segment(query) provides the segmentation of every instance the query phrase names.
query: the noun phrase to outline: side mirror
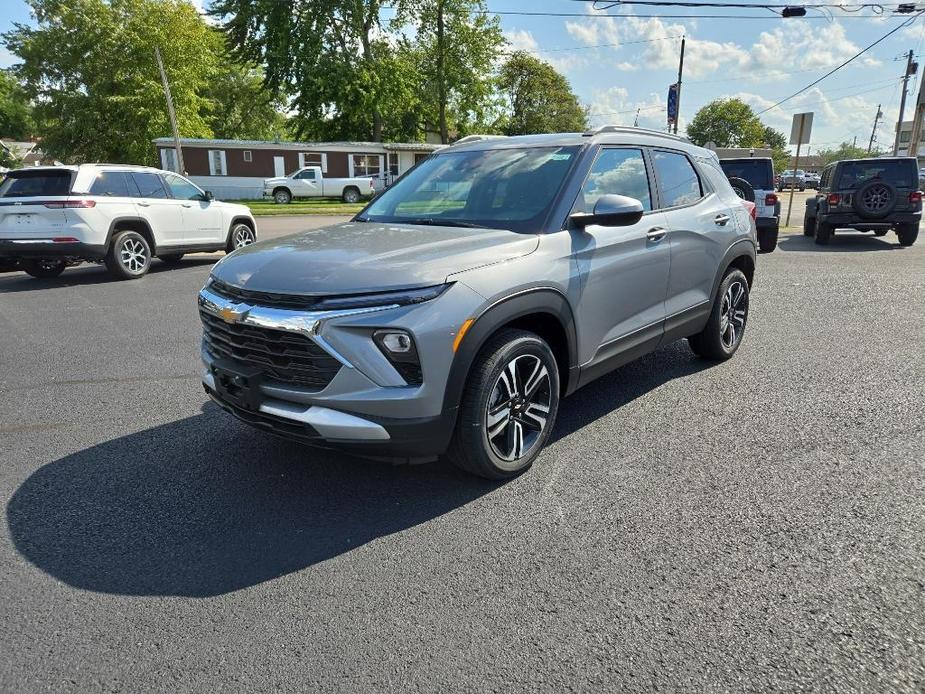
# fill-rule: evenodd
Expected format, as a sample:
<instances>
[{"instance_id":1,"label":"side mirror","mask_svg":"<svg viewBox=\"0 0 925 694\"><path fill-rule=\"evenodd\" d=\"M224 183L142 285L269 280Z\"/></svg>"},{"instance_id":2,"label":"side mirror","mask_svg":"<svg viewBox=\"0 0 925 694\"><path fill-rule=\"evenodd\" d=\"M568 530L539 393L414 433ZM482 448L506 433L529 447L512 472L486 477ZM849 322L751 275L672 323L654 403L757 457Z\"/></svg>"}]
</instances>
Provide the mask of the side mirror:
<instances>
[{"instance_id":1,"label":"side mirror","mask_svg":"<svg viewBox=\"0 0 925 694\"><path fill-rule=\"evenodd\" d=\"M644 209L642 203L637 199L615 194L607 194L600 197L595 204L592 213L573 213L570 218L575 225L581 228L591 225L610 226L610 227L627 226L637 223L643 217Z\"/></svg>"},{"instance_id":2,"label":"side mirror","mask_svg":"<svg viewBox=\"0 0 925 694\"><path fill-rule=\"evenodd\" d=\"M206 201L210 201L214 199L214 196L212 192L207 190L204 194L204 198Z\"/></svg>"}]
</instances>

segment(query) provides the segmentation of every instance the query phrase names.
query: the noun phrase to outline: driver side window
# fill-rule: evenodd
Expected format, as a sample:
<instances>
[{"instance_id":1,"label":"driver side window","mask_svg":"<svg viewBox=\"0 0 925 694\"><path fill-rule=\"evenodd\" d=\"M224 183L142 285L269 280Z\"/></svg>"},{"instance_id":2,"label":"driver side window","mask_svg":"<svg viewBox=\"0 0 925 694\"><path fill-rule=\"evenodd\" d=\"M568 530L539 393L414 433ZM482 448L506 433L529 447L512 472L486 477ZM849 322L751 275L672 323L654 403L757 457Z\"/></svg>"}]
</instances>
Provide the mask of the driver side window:
<instances>
[{"instance_id":1,"label":"driver side window","mask_svg":"<svg viewBox=\"0 0 925 694\"><path fill-rule=\"evenodd\" d=\"M299 173L295 178L302 180L315 180L315 169L306 169Z\"/></svg>"},{"instance_id":2,"label":"driver side window","mask_svg":"<svg viewBox=\"0 0 925 694\"><path fill-rule=\"evenodd\" d=\"M197 187L188 181L176 175L168 174L165 177L173 198L180 200L201 200L203 197L203 192Z\"/></svg>"},{"instance_id":3,"label":"driver side window","mask_svg":"<svg viewBox=\"0 0 925 694\"><path fill-rule=\"evenodd\" d=\"M573 209L573 212L591 213L600 196L608 194L616 194L638 199L642 204L644 211L652 210L649 179L642 151L638 149L616 148L605 148L600 151L591 168Z\"/></svg>"}]
</instances>

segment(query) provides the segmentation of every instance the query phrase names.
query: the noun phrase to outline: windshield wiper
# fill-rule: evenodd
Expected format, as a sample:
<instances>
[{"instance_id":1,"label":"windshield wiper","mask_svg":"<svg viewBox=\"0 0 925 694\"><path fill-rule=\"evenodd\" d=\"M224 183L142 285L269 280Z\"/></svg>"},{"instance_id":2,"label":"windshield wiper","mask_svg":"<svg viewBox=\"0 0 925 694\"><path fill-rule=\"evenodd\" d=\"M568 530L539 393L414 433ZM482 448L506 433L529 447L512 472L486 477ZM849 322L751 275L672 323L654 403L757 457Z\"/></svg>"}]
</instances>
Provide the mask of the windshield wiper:
<instances>
[{"instance_id":1,"label":"windshield wiper","mask_svg":"<svg viewBox=\"0 0 925 694\"><path fill-rule=\"evenodd\" d=\"M482 225L457 220L433 218L411 218L407 219L395 220L402 224L417 225L444 226L451 227L476 228L482 228Z\"/></svg>"}]
</instances>

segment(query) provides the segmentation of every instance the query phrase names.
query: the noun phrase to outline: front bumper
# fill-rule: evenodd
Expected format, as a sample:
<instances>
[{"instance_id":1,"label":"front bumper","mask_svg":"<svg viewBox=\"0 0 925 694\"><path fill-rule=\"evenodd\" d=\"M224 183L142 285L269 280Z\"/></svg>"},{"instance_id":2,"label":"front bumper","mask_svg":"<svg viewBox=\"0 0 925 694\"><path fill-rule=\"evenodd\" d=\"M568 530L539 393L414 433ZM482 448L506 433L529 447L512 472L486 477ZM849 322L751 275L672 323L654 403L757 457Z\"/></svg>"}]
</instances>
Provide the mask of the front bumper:
<instances>
[{"instance_id":1,"label":"front bumper","mask_svg":"<svg viewBox=\"0 0 925 694\"><path fill-rule=\"evenodd\" d=\"M54 258L69 257L99 260L104 258L106 253L105 245L96 245L79 242L72 242L66 243L56 242L51 238L46 239L0 239L0 257L7 258Z\"/></svg>"},{"instance_id":2,"label":"front bumper","mask_svg":"<svg viewBox=\"0 0 925 694\"><path fill-rule=\"evenodd\" d=\"M234 355L209 353L208 341L204 341L201 356L204 367L202 381L207 394L224 409L252 426L313 445L343 449L366 457L396 459L430 459L447 450L455 425L457 411L444 402L447 382L454 356L452 346L459 324L485 300L463 284L457 282L436 299L422 304L336 311L293 310L237 303L205 288L200 292L199 305L211 324L215 315L249 329L255 328L296 333L310 339L341 364L329 381L310 386L281 381L253 362L243 363ZM423 384L408 385L372 340L373 331L384 328L400 328L412 334L420 356ZM234 376L244 377L244 390L236 390ZM253 374L253 383L247 383L249 373Z\"/></svg>"}]
</instances>

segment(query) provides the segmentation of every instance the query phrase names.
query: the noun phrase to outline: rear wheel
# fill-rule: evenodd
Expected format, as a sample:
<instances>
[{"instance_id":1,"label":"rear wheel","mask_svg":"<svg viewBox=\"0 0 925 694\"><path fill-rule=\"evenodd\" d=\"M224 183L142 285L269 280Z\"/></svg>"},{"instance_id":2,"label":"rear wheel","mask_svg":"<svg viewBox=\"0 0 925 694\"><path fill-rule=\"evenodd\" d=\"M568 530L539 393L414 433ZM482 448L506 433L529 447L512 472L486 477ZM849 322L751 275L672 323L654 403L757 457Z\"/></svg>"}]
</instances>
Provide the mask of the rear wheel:
<instances>
[{"instance_id":1,"label":"rear wheel","mask_svg":"<svg viewBox=\"0 0 925 694\"><path fill-rule=\"evenodd\" d=\"M816 217L806 216L805 215L804 219L803 236L810 237L814 236L816 223Z\"/></svg>"},{"instance_id":2,"label":"rear wheel","mask_svg":"<svg viewBox=\"0 0 925 694\"><path fill-rule=\"evenodd\" d=\"M907 247L913 245L917 239L919 231L919 224L903 224L897 226L897 231L896 231L899 241L899 245Z\"/></svg>"},{"instance_id":3,"label":"rear wheel","mask_svg":"<svg viewBox=\"0 0 925 694\"><path fill-rule=\"evenodd\" d=\"M464 471L491 479L501 479L515 476L530 467L548 440L556 419L559 400L559 374L555 358L548 344L533 333L506 328L489 341L480 352L471 368L463 396L456 428L448 453L450 460Z\"/></svg>"},{"instance_id":4,"label":"rear wheel","mask_svg":"<svg viewBox=\"0 0 925 694\"><path fill-rule=\"evenodd\" d=\"M730 268L727 272L720 284L709 319L703 331L688 338L689 345L696 354L704 358L714 360L725 360L732 357L741 343L747 323L749 302L749 289L747 280L743 272L736 268Z\"/></svg>"},{"instance_id":5,"label":"rear wheel","mask_svg":"<svg viewBox=\"0 0 925 694\"><path fill-rule=\"evenodd\" d=\"M151 257L151 249L146 239L135 231L120 231L114 236L105 260L106 267L115 278L122 280L137 279L145 275L150 267Z\"/></svg>"},{"instance_id":6,"label":"rear wheel","mask_svg":"<svg viewBox=\"0 0 925 694\"><path fill-rule=\"evenodd\" d=\"M758 237L759 248L762 253L769 253L775 251L778 241L778 228L759 229L757 233Z\"/></svg>"},{"instance_id":7,"label":"rear wheel","mask_svg":"<svg viewBox=\"0 0 925 694\"><path fill-rule=\"evenodd\" d=\"M28 259L21 262L22 269L32 277L40 279L53 278L59 276L63 272L66 267L66 261L57 259Z\"/></svg>"},{"instance_id":8,"label":"rear wheel","mask_svg":"<svg viewBox=\"0 0 925 694\"><path fill-rule=\"evenodd\" d=\"M828 245L830 241L833 232L831 224L820 221L817 221L815 232L815 242L820 245Z\"/></svg>"},{"instance_id":9,"label":"rear wheel","mask_svg":"<svg viewBox=\"0 0 925 694\"><path fill-rule=\"evenodd\" d=\"M354 187L350 187L345 189L343 193L343 198L344 202L352 204L359 202L360 198L360 193L358 189Z\"/></svg>"}]
</instances>

